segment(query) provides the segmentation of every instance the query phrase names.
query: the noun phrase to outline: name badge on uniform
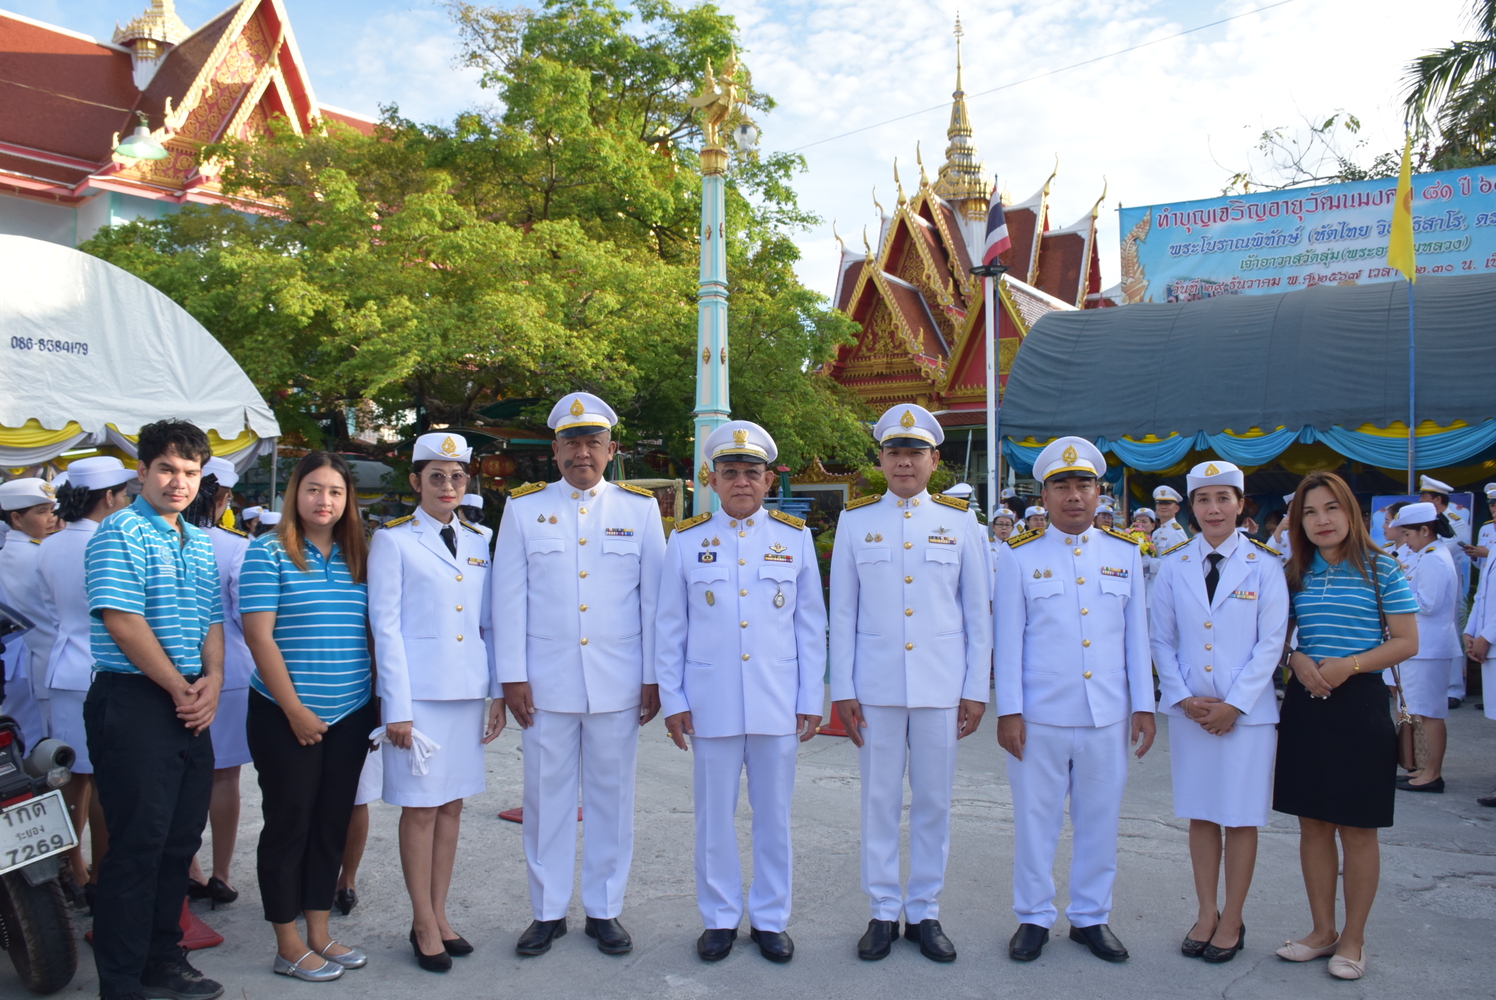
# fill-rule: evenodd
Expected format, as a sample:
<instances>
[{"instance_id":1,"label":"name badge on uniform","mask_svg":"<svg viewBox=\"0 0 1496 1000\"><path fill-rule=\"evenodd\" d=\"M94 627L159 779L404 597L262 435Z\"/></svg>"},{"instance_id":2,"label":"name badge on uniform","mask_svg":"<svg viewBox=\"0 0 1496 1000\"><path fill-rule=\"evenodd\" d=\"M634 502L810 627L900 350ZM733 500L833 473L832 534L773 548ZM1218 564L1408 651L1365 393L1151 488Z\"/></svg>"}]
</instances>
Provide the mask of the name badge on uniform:
<instances>
[{"instance_id":1,"label":"name badge on uniform","mask_svg":"<svg viewBox=\"0 0 1496 1000\"><path fill-rule=\"evenodd\" d=\"M605 536L610 537L634 537L634 529L618 528L605 528Z\"/></svg>"},{"instance_id":2,"label":"name badge on uniform","mask_svg":"<svg viewBox=\"0 0 1496 1000\"><path fill-rule=\"evenodd\" d=\"M1247 600L1257 600L1257 593L1252 591L1237 590L1232 592L1230 596L1232 598Z\"/></svg>"},{"instance_id":3,"label":"name badge on uniform","mask_svg":"<svg viewBox=\"0 0 1496 1000\"><path fill-rule=\"evenodd\" d=\"M1099 569L1103 576L1107 576L1125 579L1129 578L1129 570L1125 568L1119 568L1103 566Z\"/></svg>"},{"instance_id":4,"label":"name badge on uniform","mask_svg":"<svg viewBox=\"0 0 1496 1000\"><path fill-rule=\"evenodd\" d=\"M936 535L927 536L927 541L932 544L953 545L957 545L958 543L955 537Z\"/></svg>"},{"instance_id":5,"label":"name badge on uniform","mask_svg":"<svg viewBox=\"0 0 1496 1000\"><path fill-rule=\"evenodd\" d=\"M717 558L717 553L710 551L704 551L697 553L698 563L715 563Z\"/></svg>"},{"instance_id":6,"label":"name badge on uniform","mask_svg":"<svg viewBox=\"0 0 1496 1000\"><path fill-rule=\"evenodd\" d=\"M467 561L468 565L473 566L488 566L488 560L475 557L469 557Z\"/></svg>"}]
</instances>

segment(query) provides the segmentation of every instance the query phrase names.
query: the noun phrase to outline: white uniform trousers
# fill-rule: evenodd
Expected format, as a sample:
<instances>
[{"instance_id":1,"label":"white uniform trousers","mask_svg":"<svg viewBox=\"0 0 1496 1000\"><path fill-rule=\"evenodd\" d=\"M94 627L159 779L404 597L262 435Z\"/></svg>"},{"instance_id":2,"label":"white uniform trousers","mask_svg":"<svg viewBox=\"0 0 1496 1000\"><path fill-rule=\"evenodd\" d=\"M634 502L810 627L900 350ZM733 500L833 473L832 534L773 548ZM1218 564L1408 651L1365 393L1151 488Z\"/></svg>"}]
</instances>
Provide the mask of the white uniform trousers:
<instances>
[{"instance_id":1,"label":"white uniform trousers","mask_svg":"<svg viewBox=\"0 0 1496 1000\"><path fill-rule=\"evenodd\" d=\"M1055 727L1027 722L1023 760L1007 757L1007 773L1013 796L1015 824L1014 911L1019 921L1049 928L1055 923L1053 863L1065 815L1065 798L1069 794L1073 840L1066 917L1073 927L1086 927L1108 922L1117 863L1118 825L1127 770L1127 722L1102 727Z\"/></svg>"},{"instance_id":2,"label":"white uniform trousers","mask_svg":"<svg viewBox=\"0 0 1496 1000\"><path fill-rule=\"evenodd\" d=\"M562 713L536 710L532 727L522 731L524 779L523 808L523 840L534 920L547 921L566 917L572 896L576 858L578 789L580 779L583 817L582 902L586 916L608 920L621 915L633 849L635 777L640 715L637 707L611 713Z\"/></svg>"},{"instance_id":3,"label":"white uniform trousers","mask_svg":"<svg viewBox=\"0 0 1496 1000\"><path fill-rule=\"evenodd\" d=\"M1448 698L1464 699L1467 694L1465 673L1466 659L1463 653L1449 659L1449 680L1447 694Z\"/></svg>"},{"instance_id":4,"label":"white uniform trousers","mask_svg":"<svg viewBox=\"0 0 1496 1000\"><path fill-rule=\"evenodd\" d=\"M790 916L792 875L791 810L796 761L797 736L748 735L690 739L694 761L695 869L699 909L705 929L734 929L740 926L744 910L742 877L735 823L741 775L746 764L749 801L752 814L751 828L753 875L747 906L751 926L761 931L783 932Z\"/></svg>"},{"instance_id":5,"label":"white uniform trousers","mask_svg":"<svg viewBox=\"0 0 1496 1000\"><path fill-rule=\"evenodd\" d=\"M902 913L910 924L937 918L949 848L950 804L957 757L957 708L914 708L862 705L867 724L859 754L861 785L861 886L870 898L872 919L896 922ZM910 870L907 893L900 893L900 826L906 768L911 795L909 818Z\"/></svg>"}]
</instances>

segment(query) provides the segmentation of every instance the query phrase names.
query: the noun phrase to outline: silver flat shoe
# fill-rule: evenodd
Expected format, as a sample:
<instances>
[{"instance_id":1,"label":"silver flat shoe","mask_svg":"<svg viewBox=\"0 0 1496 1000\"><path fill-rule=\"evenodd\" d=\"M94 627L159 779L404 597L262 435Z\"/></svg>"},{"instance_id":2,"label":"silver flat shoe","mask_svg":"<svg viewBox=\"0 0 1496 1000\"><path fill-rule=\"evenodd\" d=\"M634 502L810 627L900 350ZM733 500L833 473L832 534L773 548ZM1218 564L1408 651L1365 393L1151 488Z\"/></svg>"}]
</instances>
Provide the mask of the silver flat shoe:
<instances>
[{"instance_id":1,"label":"silver flat shoe","mask_svg":"<svg viewBox=\"0 0 1496 1000\"><path fill-rule=\"evenodd\" d=\"M291 977L309 982L326 982L335 980L341 977L345 971L343 966L334 961L325 960L321 967L310 970L301 967L300 962L316 953L310 949L294 963L277 954L274 962L273 971L277 974Z\"/></svg>"},{"instance_id":2,"label":"silver flat shoe","mask_svg":"<svg viewBox=\"0 0 1496 1000\"><path fill-rule=\"evenodd\" d=\"M336 955L331 955L327 953L332 946L341 943L333 940L319 954L326 959L339 965L346 969L358 969L363 967L367 964L368 958L366 954L359 949L344 944L343 946L350 949L345 953Z\"/></svg>"}]
</instances>

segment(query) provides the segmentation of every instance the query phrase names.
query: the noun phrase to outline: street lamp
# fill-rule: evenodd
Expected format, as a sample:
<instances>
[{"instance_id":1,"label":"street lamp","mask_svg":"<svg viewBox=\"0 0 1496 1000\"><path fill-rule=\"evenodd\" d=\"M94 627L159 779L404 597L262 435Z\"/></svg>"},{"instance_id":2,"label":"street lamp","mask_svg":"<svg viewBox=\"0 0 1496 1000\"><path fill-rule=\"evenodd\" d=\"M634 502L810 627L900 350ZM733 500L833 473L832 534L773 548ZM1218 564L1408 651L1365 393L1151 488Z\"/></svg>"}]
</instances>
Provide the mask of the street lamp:
<instances>
[{"instance_id":1,"label":"street lamp","mask_svg":"<svg viewBox=\"0 0 1496 1000\"><path fill-rule=\"evenodd\" d=\"M155 140L151 135L148 124L148 118L144 112L137 112L139 122L131 135L116 145L113 152L121 157L138 160L163 160L170 155L167 149Z\"/></svg>"},{"instance_id":2,"label":"street lamp","mask_svg":"<svg viewBox=\"0 0 1496 1000\"><path fill-rule=\"evenodd\" d=\"M987 463L987 506L989 519L997 509L1000 489L1000 450L998 406L999 386L999 374L996 337L996 288L998 280L1010 269L995 258L989 263L976 265L969 269L972 275L983 279L985 300L986 409Z\"/></svg>"}]
</instances>

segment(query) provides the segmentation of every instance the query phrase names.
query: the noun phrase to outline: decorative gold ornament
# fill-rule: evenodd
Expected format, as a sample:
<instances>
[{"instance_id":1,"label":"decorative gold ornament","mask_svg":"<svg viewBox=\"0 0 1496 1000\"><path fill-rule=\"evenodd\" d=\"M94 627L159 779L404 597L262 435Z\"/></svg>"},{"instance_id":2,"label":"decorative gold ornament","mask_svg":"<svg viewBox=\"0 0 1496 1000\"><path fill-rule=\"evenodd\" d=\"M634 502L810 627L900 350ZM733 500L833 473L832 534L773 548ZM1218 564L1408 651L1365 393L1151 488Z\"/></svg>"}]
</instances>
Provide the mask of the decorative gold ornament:
<instances>
[{"instance_id":1,"label":"decorative gold ornament","mask_svg":"<svg viewBox=\"0 0 1496 1000\"><path fill-rule=\"evenodd\" d=\"M574 417L581 416L584 412L584 408L579 398L574 400L569 409L569 413Z\"/></svg>"},{"instance_id":2,"label":"decorative gold ornament","mask_svg":"<svg viewBox=\"0 0 1496 1000\"><path fill-rule=\"evenodd\" d=\"M899 421L900 426L906 429L914 427L917 421L912 414L912 411L906 409Z\"/></svg>"},{"instance_id":3,"label":"decorative gold ornament","mask_svg":"<svg viewBox=\"0 0 1496 1000\"><path fill-rule=\"evenodd\" d=\"M453 456L458 452L458 448L454 440L451 436L446 436L443 441L440 449L443 455Z\"/></svg>"},{"instance_id":4,"label":"decorative gold ornament","mask_svg":"<svg viewBox=\"0 0 1496 1000\"><path fill-rule=\"evenodd\" d=\"M1067 446L1062 455L1062 460L1067 464L1074 464L1078 458L1078 454L1074 446Z\"/></svg>"},{"instance_id":5,"label":"decorative gold ornament","mask_svg":"<svg viewBox=\"0 0 1496 1000\"><path fill-rule=\"evenodd\" d=\"M748 432L744 429L733 430L733 441L735 446L741 447L747 444Z\"/></svg>"},{"instance_id":6,"label":"decorative gold ornament","mask_svg":"<svg viewBox=\"0 0 1496 1000\"><path fill-rule=\"evenodd\" d=\"M1205 472L1205 476L1215 476L1219 474L1219 469L1212 463L1207 465Z\"/></svg>"},{"instance_id":7,"label":"decorative gold ornament","mask_svg":"<svg viewBox=\"0 0 1496 1000\"><path fill-rule=\"evenodd\" d=\"M709 481L710 471L708 465L703 460L698 472L698 480L701 486L706 487Z\"/></svg>"}]
</instances>

